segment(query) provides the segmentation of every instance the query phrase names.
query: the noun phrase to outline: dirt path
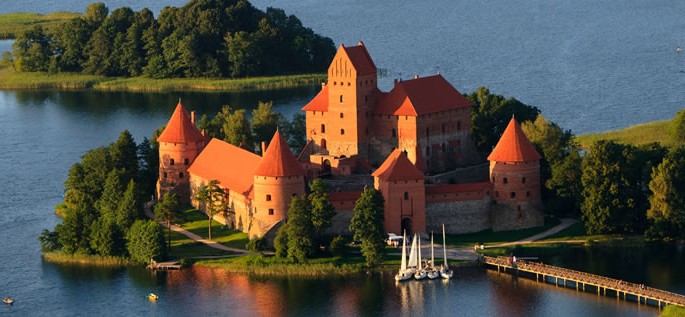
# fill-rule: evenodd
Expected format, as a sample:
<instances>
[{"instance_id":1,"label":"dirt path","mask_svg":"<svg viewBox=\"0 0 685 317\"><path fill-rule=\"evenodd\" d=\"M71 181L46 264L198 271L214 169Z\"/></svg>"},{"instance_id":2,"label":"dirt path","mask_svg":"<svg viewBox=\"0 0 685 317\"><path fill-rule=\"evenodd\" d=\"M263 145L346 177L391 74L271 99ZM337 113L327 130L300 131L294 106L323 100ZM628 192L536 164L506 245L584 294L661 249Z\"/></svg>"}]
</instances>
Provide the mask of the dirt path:
<instances>
[{"instance_id":1,"label":"dirt path","mask_svg":"<svg viewBox=\"0 0 685 317\"><path fill-rule=\"evenodd\" d=\"M204 244L210 247L220 250L238 253L245 254L249 253L249 251L243 249L231 248L211 240L205 239L198 235L175 225L171 225L171 230L179 233L191 239ZM154 215L151 210L151 206L155 203L151 201L145 204L144 210L147 217L154 219ZM168 228L167 224L163 222L159 222L164 228Z\"/></svg>"}]
</instances>

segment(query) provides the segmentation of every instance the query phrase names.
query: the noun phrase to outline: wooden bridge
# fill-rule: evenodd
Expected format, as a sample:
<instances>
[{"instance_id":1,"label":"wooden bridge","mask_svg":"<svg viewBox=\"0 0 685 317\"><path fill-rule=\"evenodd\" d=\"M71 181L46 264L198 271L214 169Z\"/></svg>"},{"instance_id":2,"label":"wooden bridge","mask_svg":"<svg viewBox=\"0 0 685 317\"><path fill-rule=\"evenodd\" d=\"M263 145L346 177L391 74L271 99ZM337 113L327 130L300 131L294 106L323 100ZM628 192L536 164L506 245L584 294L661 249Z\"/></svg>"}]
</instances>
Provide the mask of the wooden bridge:
<instances>
[{"instance_id":1,"label":"wooden bridge","mask_svg":"<svg viewBox=\"0 0 685 317\"><path fill-rule=\"evenodd\" d=\"M595 292L599 295L607 296L608 290L610 296L615 295L617 299L630 300L635 301L639 304L653 305L661 308L667 304L685 307L685 296L683 295L649 287L642 284L636 284L592 274L524 260L513 261L508 257L495 257L485 256L480 259L485 265L500 271L518 275L526 275L530 277L535 277L536 281L549 282L578 290Z\"/></svg>"}]
</instances>

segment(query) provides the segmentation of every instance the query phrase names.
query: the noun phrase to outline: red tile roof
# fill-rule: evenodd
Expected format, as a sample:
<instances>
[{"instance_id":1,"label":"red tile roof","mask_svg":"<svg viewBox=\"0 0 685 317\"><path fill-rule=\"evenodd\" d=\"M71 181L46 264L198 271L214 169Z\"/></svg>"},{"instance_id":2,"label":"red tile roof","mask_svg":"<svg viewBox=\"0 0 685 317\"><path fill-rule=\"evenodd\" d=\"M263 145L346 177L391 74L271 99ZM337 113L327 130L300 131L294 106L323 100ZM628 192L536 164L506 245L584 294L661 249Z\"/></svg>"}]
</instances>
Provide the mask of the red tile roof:
<instances>
[{"instance_id":1,"label":"red tile roof","mask_svg":"<svg viewBox=\"0 0 685 317\"><path fill-rule=\"evenodd\" d=\"M484 191L490 187L491 183L487 182L483 182L479 183L455 184L426 185L426 194L445 194L452 193L475 192Z\"/></svg>"},{"instance_id":2,"label":"red tile roof","mask_svg":"<svg viewBox=\"0 0 685 317\"><path fill-rule=\"evenodd\" d=\"M366 75L376 73L376 68L375 64L370 56L363 43L361 40L357 46L347 47L341 44L341 48L346 53L357 72L358 75Z\"/></svg>"},{"instance_id":3,"label":"red tile roof","mask_svg":"<svg viewBox=\"0 0 685 317\"><path fill-rule=\"evenodd\" d=\"M378 114L415 116L472 106L471 101L466 98L439 74L437 75L398 82L389 93L381 98L379 103L373 111Z\"/></svg>"},{"instance_id":4,"label":"red tile roof","mask_svg":"<svg viewBox=\"0 0 685 317\"><path fill-rule=\"evenodd\" d=\"M158 138L159 142L177 143L194 142L200 142L204 140L204 137L191 121L190 117L180 101L179 102L172 115L163 132Z\"/></svg>"},{"instance_id":5,"label":"red tile roof","mask_svg":"<svg viewBox=\"0 0 685 317\"><path fill-rule=\"evenodd\" d=\"M251 193L254 180L254 171L261 161L261 157L248 151L230 144L218 139L212 139L188 169L189 173L199 176L207 180L218 180L220 186L242 194L247 197L251 196Z\"/></svg>"},{"instance_id":6,"label":"red tile roof","mask_svg":"<svg viewBox=\"0 0 685 317\"><path fill-rule=\"evenodd\" d=\"M317 95L307 104L300 110L307 111L319 111L326 112L328 108L328 87L326 84Z\"/></svg>"},{"instance_id":7,"label":"red tile roof","mask_svg":"<svg viewBox=\"0 0 685 317\"><path fill-rule=\"evenodd\" d=\"M487 159L490 161L509 162L522 162L539 160L542 158L521 129L519 123L513 118L512 118L497 144Z\"/></svg>"},{"instance_id":8,"label":"red tile roof","mask_svg":"<svg viewBox=\"0 0 685 317\"><path fill-rule=\"evenodd\" d=\"M267 176L271 177L284 176L304 176L305 172L292 153L286 142L281 135L277 130L263 155L262 161L254 172L254 176Z\"/></svg>"},{"instance_id":9,"label":"red tile roof","mask_svg":"<svg viewBox=\"0 0 685 317\"><path fill-rule=\"evenodd\" d=\"M395 149L388 157L385 161L372 175L372 176L380 178L387 181L397 181L408 180L425 179L424 175L412 164L404 153L398 149Z\"/></svg>"}]
</instances>

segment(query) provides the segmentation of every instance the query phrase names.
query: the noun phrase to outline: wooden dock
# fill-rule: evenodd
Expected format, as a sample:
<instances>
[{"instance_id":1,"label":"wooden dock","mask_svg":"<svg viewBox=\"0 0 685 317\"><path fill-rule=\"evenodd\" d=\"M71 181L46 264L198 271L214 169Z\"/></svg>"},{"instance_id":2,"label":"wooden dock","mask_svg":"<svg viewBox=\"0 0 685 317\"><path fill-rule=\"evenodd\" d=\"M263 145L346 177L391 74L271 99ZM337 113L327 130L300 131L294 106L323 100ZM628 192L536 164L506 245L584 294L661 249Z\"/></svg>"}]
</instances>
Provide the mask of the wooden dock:
<instances>
[{"instance_id":1,"label":"wooden dock","mask_svg":"<svg viewBox=\"0 0 685 317\"><path fill-rule=\"evenodd\" d=\"M161 262L151 261L151 263L147 266L147 270L148 269L155 271L181 270L182 269L182 265L177 261Z\"/></svg>"},{"instance_id":2,"label":"wooden dock","mask_svg":"<svg viewBox=\"0 0 685 317\"><path fill-rule=\"evenodd\" d=\"M574 288L578 291L591 291L603 296L616 296L617 300L621 299L634 301L640 304L653 305L661 308L666 305L673 305L685 307L685 296L683 295L649 287L642 284L631 283L620 280L597 275L524 260L517 260L514 264L510 257L497 257L483 256L480 261L491 268L497 268L498 272L506 272L520 276L527 276L543 282L553 283L558 286Z\"/></svg>"}]
</instances>

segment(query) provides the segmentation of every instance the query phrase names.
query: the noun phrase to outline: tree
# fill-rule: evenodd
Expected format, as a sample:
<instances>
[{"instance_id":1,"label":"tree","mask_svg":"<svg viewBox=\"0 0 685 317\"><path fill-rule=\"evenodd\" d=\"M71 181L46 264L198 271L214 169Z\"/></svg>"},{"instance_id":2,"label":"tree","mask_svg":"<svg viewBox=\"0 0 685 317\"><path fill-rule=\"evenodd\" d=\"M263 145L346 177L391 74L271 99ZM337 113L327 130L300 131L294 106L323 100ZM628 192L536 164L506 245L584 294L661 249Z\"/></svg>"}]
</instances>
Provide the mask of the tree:
<instances>
[{"instance_id":1,"label":"tree","mask_svg":"<svg viewBox=\"0 0 685 317\"><path fill-rule=\"evenodd\" d=\"M471 114L472 126L472 138L477 148L484 154L490 153L498 141L511 118L515 115L516 119L520 122L530 121L534 120L540 112L538 108L524 104L513 98L506 99L500 95L493 95L486 87L479 87L476 91L466 96L473 102L473 109Z\"/></svg>"},{"instance_id":2,"label":"tree","mask_svg":"<svg viewBox=\"0 0 685 317\"><path fill-rule=\"evenodd\" d=\"M277 130L280 115L272 110L273 102L259 102L257 109L253 110L251 124L255 142L259 145L263 142L268 142Z\"/></svg>"},{"instance_id":3,"label":"tree","mask_svg":"<svg viewBox=\"0 0 685 317\"><path fill-rule=\"evenodd\" d=\"M228 208L226 200L226 194L223 189L219 186L219 182L216 180L211 180L208 184L201 186L194 199L199 202L200 206L208 217L208 239L212 240L212 225L213 217L220 212L226 211Z\"/></svg>"},{"instance_id":4,"label":"tree","mask_svg":"<svg viewBox=\"0 0 685 317\"><path fill-rule=\"evenodd\" d=\"M116 213L115 222L122 231L126 232L135 220L141 217L142 213L142 208L137 187L134 181L130 180L125 190L117 208Z\"/></svg>"},{"instance_id":5,"label":"tree","mask_svg":"<svg viewBox=\"0 0 685 317\"><path fill-rule=\"evenodd\" d=\"M250 124L246 116L246 111L243 109L232 111L227 105L221 110L225 115L225 122L223 123L222 130L225 136L224 141L239 147L252 151L254 150L254 146Z\"/></svg>"},{"instance_id":6,"label":"tree","mask_svg":"<svg viewBox=\"0 0 685 317\"><path fill-rule=\"evenodd\" d=\"M309 184L310 190L308 197L312 207L311 216L311 221L314 228L315 236L318 242L320 242L321 236L324 230L325 230L331 226L333 217L337 214L333 206L328 199L328 191L325 183L321 179L316 178Z\"/></svg>"},{"instance_id":7,"label":"tree","mask_svg":"<svg viewBox=\"0 0 685 317\"><path fill-rule=\"evenodd\" d=\"M122 254L124 247L124 241L122 232L113 219L104 217L102 217L93 222L90 234L89 241L91 249L97 254L103 256L116 256Z\"/></svg>"},{"instance_id":8,"label":"tree","mask_svg":"<svg viewBox=\"0 0 685 317\"><path fill-rule=\"evenodd\" d=\"M314 231L313 225L311 221L311 205L308 199L304 196L294 196L290 203L288 211L287 228L286 228L288 239L287 238L288 248L288 258L298 263L303 263L314 253L314 243L313 239Z\"/></svg>"},{"instance_id":9,"label":"tree","mask_svg":"<svg viewBox=\"0 0 685 317\"><path fill-rule=\"evenodd\" d=\"M90 3L86 8L85 18L91 23L97 26L98 26L105 20L107 16L109 11L103 2Z\"/></svg>"},{"instance_id":10,"label":"tree","mask_svg":"<svg viewBox=\"0 0 685 317\"><path fill-rule=\"evenodd\" d=\"M139 170L139 161L137 153L138 148L132 136L128 130L124 130L120 135L117 141L109 146L112 161L114 168L124 169L127 179L135 179Z\"/></svg>"},{"instance_id":11,"label":"tree","mask_svg":"<svg viewBox=\"0 0 685 317\"><path fill-rule=\"evenodd\" d=\"M83 65L87 59L84 53L85 47L93 31L91 24L83 18L77 17L66 22L62 27L57 29L54 36L55 44L55 52L58 57L59 68L63 71L78 72L82 70Z\"/></svg>"},{"instance_id":12,"label":"tree","mask_svg":"<svg viewBox=\"0 0 685 317\"><path fill-rule=\"evenodd\" d=\"M119 206L119 203L124 193L127 180L123 169L114 169L109 173L105 182L104 189L99 200L97 200L95 205L102 216L115 220L116 218L116 212Z\"/></svg>"},{"instance_id":13,"label":"tree","mask_svg":"<svg viewBox=\"0 0 685 317\"><path fill-rule=\"evenodd\" d=\"M567 212L580 209L580 205L582 201L582 184L581 180L582 174L582 158L578 150L571 150L563 160L552 165L551 170L551 177L544 183L546 188L553 192L555 198L554 201L549 201L545 204L551 204L553 209Z\"/></svg>"},{"instance_id":14,"label":"tree","mask_svg":"<svg viewBox=\"0 0 685 317\"><path fill-rule=\"evenodd\" d=\"M41 26L37 25L23 32L19 33L12 46L13 48L13 54L16 58L17 70L24 72L28 72L47 71L52 53L51 50L51 38L46 34Z\"/></svg>"},{"instance_id":15,"label":"tree","mask_svg":"<svg viewBox=\"0 0 685 317\"><path fill-rule=\"evenodd\" d=\"M41 247L41 252L45 253L48 252L53 252L61 249L61 245L59 243L59 234L55 231L51 231L44 229L38 239L40 243Z\"/></svg>"},{"instance_id":16,"label":"tree","mask_svg":"<svg viewBox=\"0 0 685 317\"><path fill-rule=\"evenodd\" d=\"M671 137L675 142L680 144L685 143L685 109L678 111L671 123L669 127L670 131Z\"/></svg>"},{"instance_id":17,"label":"tree","mask_svg":"<svg viewBox=\"0 0 685 317\"><path fill-rule=\"evenodd\" d=\"M649 184L649 188L652 193L649 197L650 207L647 212L647 217L653 223L647 233L648 236L659 238L681 239L685 238L685 148L679 147L671 150L661 164L654 168L652 174L652 179Z\"/></svg>"},{"instance_id":18,"label":"tree","mask_svg":"<svg viewBox=\"0 0 685 317\"><path fill-rule=\"evenodd\" d=\"M180 214L178 198L175 193L166 193L162 198L160 202L155 206L154 210L155 218L159 221L164 221L167 225L167 233L168 241L167 248L170 249L171 247L171 223L176 220L180 218Z\"/></svg>"},{"instance_id":19,"label":"tree","mask_svg":"<svg viewBox=\"0 0 685 317\"><path fill-rule=\"evenodd\" d=\"M275 255L279 258L286 258L288 255L288 238L287 223L280 227L277 231L276 238L275 236L274 243Z\"/></svg>"},{"instance_id":20,"label":"tree","mask_svg":"<svg viewBox=\"0 0 685 317\"><path fill-rule=\"evenodd\" d=\"M307 143L306 134L306 116L302 113L295 114L290 122L284 119L282 119L280 126L286 140L290 148L295 149L295 151L300 151L304 148Z\"/></svg>"},{"instance_id":21,"label":"tree","mask_svg":"<svg viewBox=\"0 0 685 317\"><path fill-rule=\"evenodd\" d=\"M156 222L149 220L136 220L127 234L127 250L132 260L141 263L146 263L153 259L160 259L165 256L164 239L164 234L161 228Z\"/></svg>"},{"instance_id":22,"label":"tree","mask_svg":"<svg viewBox=\"0 0 685 317\"><path fill-rule=\"evenodd\" d=\"M354 213L349 228L353 235L353 240L361 242L361 250L366 260L367 266L373 266L382 262L385 246L385 240L387 236L384 230L384 200L382 194L377 189L366 188L362 193L361 197L355 202Z\"/></svg>"}]
</instances>

